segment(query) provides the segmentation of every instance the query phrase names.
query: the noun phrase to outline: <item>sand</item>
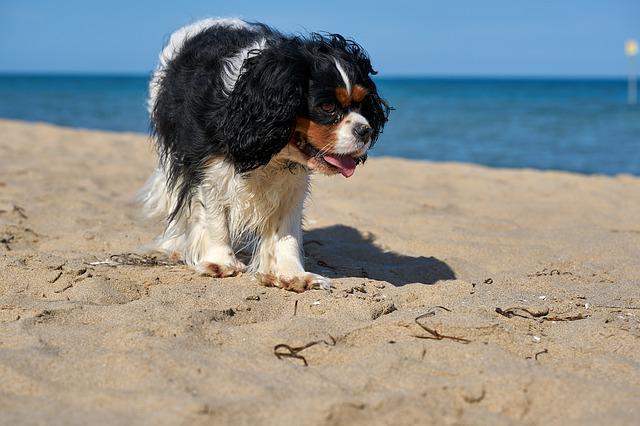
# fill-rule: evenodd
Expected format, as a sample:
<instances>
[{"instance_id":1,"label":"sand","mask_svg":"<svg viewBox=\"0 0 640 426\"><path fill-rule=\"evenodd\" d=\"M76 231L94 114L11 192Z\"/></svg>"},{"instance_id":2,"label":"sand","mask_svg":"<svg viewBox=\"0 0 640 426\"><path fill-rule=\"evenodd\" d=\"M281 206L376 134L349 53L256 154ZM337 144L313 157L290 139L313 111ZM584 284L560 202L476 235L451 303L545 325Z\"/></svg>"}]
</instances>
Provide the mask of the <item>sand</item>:
<instances>
[{"instance_id":1,"label":"sand","mask_svg":"<svg viewBox=\"0 0 640 426\"><path fill-rule=\"evenodd\" d=\"M378 424L636 424L640 415L640 178L628 176L607 177L527 170L497 170L471 165L422 162L373 157L351 179L316 177L308 207L305 240L307 270L331 277L336 289L298 294L259 286L250 275L218 280L200 276L181 265L135 265L136 257L110 256L141 252L159 231L159 225L142 221L133 197L154 166L155 155L144 135L74 130L42 124L0 121L0 423L9 425L163 424L293 424L297 425ZM296 353L295 348L318 342Z\"/></svg>"}]
</instances>

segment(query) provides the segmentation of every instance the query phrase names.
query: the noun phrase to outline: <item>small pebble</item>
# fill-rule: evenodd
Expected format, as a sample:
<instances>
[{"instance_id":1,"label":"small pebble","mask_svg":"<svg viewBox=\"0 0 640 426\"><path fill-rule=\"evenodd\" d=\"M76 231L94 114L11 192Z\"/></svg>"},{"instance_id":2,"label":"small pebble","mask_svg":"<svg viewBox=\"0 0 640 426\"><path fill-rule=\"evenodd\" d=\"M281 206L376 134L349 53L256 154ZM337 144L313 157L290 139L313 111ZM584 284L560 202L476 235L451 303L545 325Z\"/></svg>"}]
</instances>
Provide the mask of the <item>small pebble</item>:
<instances>
[{"instance_id":1,"label":"small pebble","mask_svg":"<svg viewBox=\"0 0 640 426\"><path fill-rule=\"evenodd\" d=\"M536 317L541 317L545 316L549 314L549 309L547 306L535 305L527 308L531 316Z\"/></svg>"}]
</instances>

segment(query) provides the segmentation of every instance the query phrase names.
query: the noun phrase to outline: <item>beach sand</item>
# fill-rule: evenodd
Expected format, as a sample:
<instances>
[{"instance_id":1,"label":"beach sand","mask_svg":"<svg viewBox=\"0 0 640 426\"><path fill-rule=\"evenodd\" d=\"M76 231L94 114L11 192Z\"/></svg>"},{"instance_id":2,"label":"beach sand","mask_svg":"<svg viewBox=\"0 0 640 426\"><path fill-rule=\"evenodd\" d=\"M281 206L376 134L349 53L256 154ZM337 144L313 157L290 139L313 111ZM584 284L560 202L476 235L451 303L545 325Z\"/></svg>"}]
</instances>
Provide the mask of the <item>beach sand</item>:
<instances>
[{"instance_id":1,"label":"beach sand","mask_svg":"<svg viewBox=\"0 0 640 426\"><path fill-rule=\"evenodd\" d=\"M434 163L382 158L371 158L351 179L316 177L308 206L305 239L306 269L332 278L336 289L298 294L259 286L251 276L217 279L203 277L180 265L140 265L133 256L114 256L141 251L160 231L160 225L142 221L133 197L155 165L155 153L144 135L66 129L49 125L0 120L0 423L10 425L157 424L290 424L294 425L383 424L636 424L640 415L640 178L625 176L609 177L526 170L498 170L466 164Z\"/></svg>"}]
</instances>

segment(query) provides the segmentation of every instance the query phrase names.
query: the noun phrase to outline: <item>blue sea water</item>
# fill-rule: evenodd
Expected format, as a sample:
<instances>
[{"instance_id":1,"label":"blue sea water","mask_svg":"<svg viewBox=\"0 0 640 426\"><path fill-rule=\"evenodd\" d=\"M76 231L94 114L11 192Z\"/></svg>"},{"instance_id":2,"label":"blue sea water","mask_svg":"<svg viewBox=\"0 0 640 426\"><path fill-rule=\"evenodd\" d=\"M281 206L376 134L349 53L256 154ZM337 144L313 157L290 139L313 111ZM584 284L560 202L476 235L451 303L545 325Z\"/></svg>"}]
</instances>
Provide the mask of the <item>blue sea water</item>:
<instances>
[{"instance_id":1,"label":"blue sea water","mask_svg":"<svg viewBox=\"0 0 640 426\"><path fill-rule=\"evenodd\" d=\"M440 161L464 161L499 167L525 167L609 174L627 173L640 175L640 107L626 105L626 82L622 80L514 79L397 79L379 78L377 82L381 93L395 109L384 133L371 154ZM147 132L149 127L145 103L147 84L147 76L38 76L2 75L0 79L0 117L32 121L44 121L66 126L121 131Z\"/></svg>"}]
</instances>

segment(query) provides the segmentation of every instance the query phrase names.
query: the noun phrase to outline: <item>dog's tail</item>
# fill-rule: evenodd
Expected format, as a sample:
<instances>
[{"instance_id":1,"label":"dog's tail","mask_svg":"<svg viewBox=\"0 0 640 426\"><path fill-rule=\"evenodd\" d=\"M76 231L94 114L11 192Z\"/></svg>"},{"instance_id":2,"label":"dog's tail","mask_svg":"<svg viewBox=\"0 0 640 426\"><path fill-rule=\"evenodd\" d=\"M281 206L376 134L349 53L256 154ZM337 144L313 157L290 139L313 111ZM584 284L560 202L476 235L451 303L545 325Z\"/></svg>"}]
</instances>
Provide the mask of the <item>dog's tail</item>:
<instances>
[{"instance_id":1,"label":"dog's tail","mask_svg":"<svg viewBox=\"0 0 640 426\"><path fill-rule=\"evenodd\" d=\"M175 203L175 198L171 193L167 185L167 178L162 166L159 166L149 178L137 195L137 201L143 205L143 213L148 218L166 219L167 216Z\"/></svg>"}]
</instances>

